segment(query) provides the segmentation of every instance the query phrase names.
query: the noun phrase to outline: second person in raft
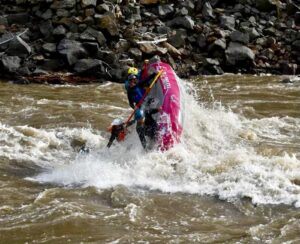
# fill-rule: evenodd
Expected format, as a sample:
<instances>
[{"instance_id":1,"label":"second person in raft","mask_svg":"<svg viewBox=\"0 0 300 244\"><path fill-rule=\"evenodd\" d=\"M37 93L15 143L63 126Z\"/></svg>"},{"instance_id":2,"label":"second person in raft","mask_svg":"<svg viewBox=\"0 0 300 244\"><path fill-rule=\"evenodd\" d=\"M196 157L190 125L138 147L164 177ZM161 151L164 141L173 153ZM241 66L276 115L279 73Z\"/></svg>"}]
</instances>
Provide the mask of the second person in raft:
<instances>
[{"instance_id":1,"label":"second person in raft","mask_svg":"<svg viewBox=\"0 0 300 244\"><path fill-rule=\"evenodd\" d=\"M138 69L134 67L132 67L128 69L128 77L126 81L125 82L125 90L126 88L129 104L134 110L135 107L140 101L143 97L146 91L146 88L149 87L153 79L156 75L156 73L153 73L143 80L141 80L140 75L140 73ZM134 119L137 123L136 130L138 134L139 138L144 149L146 149L147 143L146 139L145 138L145 119L144 112L142 107L141 107L136 110Z\"/></svg>"}]
</instances>

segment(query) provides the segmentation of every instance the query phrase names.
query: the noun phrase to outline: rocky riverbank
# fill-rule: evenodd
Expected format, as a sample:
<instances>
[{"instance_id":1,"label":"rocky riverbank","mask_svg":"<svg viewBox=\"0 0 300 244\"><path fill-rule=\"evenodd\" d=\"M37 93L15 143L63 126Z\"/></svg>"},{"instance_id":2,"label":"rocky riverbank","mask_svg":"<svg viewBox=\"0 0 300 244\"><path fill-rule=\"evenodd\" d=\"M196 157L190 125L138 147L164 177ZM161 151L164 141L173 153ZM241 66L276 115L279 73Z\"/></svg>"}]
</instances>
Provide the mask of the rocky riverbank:
<instances>
[{"instance_id":1,"label":"rocky riverbank","mask_svg":"<svg viewBox=\"0 0 300 244\"><path fill-rule=\"evenodd\" d=\"M285 0L183 0L172 1L160 0L121 1L89 0L7 0L1 1L0 20L0 71L2 77L12 78L20 83L37 82L89 82L109 80L117 82L123 81L127 65L140 66L144 59L157 55L172 65L179 75L183 77L205 74L222 74L226 72L257 73L290 74L300 74L300 9L299 1Z\"/></svg>"}]
</instances>

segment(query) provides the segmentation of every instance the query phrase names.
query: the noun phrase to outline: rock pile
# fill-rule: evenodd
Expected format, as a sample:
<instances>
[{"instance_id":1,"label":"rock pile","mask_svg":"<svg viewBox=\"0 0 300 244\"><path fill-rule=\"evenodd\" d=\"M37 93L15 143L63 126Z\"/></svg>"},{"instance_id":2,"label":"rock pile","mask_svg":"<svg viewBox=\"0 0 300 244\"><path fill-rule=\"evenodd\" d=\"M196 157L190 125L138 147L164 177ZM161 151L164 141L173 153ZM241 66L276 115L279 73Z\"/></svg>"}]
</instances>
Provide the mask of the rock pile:
<instances>
[{"instance_id":1,"label":"rock pile","mask_svg":"<svg viewBox=\"0 0 300 244\"><path fill-rule=\"evenodd\" d=\"M35 75L50 74L57 72L68 72L86 77L90 76L99 80L123 81L125 68L129 65L141 65L144 59L157 55L170 64L183 77L201 74L221 74L225 72L299 74L300 52L300 12L299 1L283 0L179 0L172 1L164 0L116 0L112 1L100 0L7 0L1 3L0 18L0 71L2 76L14 76L31 77Z\"/></svg>"}]
</instances>

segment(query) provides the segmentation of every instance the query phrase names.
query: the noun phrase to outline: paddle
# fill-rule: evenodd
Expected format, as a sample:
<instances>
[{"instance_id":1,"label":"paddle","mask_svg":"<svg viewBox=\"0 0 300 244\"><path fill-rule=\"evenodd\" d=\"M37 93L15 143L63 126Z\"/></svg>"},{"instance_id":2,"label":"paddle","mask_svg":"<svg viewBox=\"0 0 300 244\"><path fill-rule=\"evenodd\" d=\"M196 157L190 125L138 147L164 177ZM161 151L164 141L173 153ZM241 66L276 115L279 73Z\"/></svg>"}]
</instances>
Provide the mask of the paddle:
<instances>
[{"instance_id":1,"label":"paddle","mask_svg":"<svg viewBox=\"0 0 300 244\"><path fill-rule=\"evenodd\" d=\"M150 92L152 88L160 76L162 74L163 70L160 70L156 75L150 85L147 89L143 96L135 107L133 111L128 118L125 123L126 124L128 124L134 115L135 113L140 107L144 101L147 96Z\"/></svg>"}]
</instances>

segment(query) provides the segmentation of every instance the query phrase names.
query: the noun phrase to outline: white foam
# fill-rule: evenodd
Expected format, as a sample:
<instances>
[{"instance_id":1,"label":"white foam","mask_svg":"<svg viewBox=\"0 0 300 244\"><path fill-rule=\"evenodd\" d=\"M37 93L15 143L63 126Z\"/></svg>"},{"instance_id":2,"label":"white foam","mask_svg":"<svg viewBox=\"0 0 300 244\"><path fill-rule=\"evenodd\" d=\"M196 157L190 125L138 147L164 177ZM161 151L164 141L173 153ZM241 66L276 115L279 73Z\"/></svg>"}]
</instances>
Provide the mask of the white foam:
<instances>
[{"instance_id":1,"label":"white foam","mask_svg":"<svg viewBox=\"0 0 300 244\"><path fill-rule=\"evenodd\" d=\"M274 155L264 156L259 154L256 149L256 143L264 143L273 141L279 143L299 141L300 136L297 132L300 124L300 118L274 117L258 119L247 119L223 107L221 103L211 103L209 107L197 102L191 95L186 95L187 104L185 117L183 138L182 143L166 152L160 152L156 151L145 153L142 148L135 132L131 133L127 141L113 146L109 149L106 148L108 134L99 135L90 128L81 129L57 128L52 130L36 129L24 126L18 127L9 127L0 123L1 140L5 142L1 147L0 156L11 157L18 160L26 159L46 168L47 171L32 178L41 182L49 182L66 185L94 186L104 189L122 185L166 192L181 192L193 194L217 196L221 199L232 201L245 197L251 198L253 203L262 204L279 204L283 203L300 207L300 186L293 183L300 180L300 161L296 156L283 152L282 156ZM70 145L70 141L77 138L84 139L93 150L88 154L77 155ZM112 106L111 117L117 117L124 109L121 105L116 108ZM20 143L20 139L30 142L26 147ZM239 136L245 133L256 135L251 137Z\"/></svg>"}]
</instances>

